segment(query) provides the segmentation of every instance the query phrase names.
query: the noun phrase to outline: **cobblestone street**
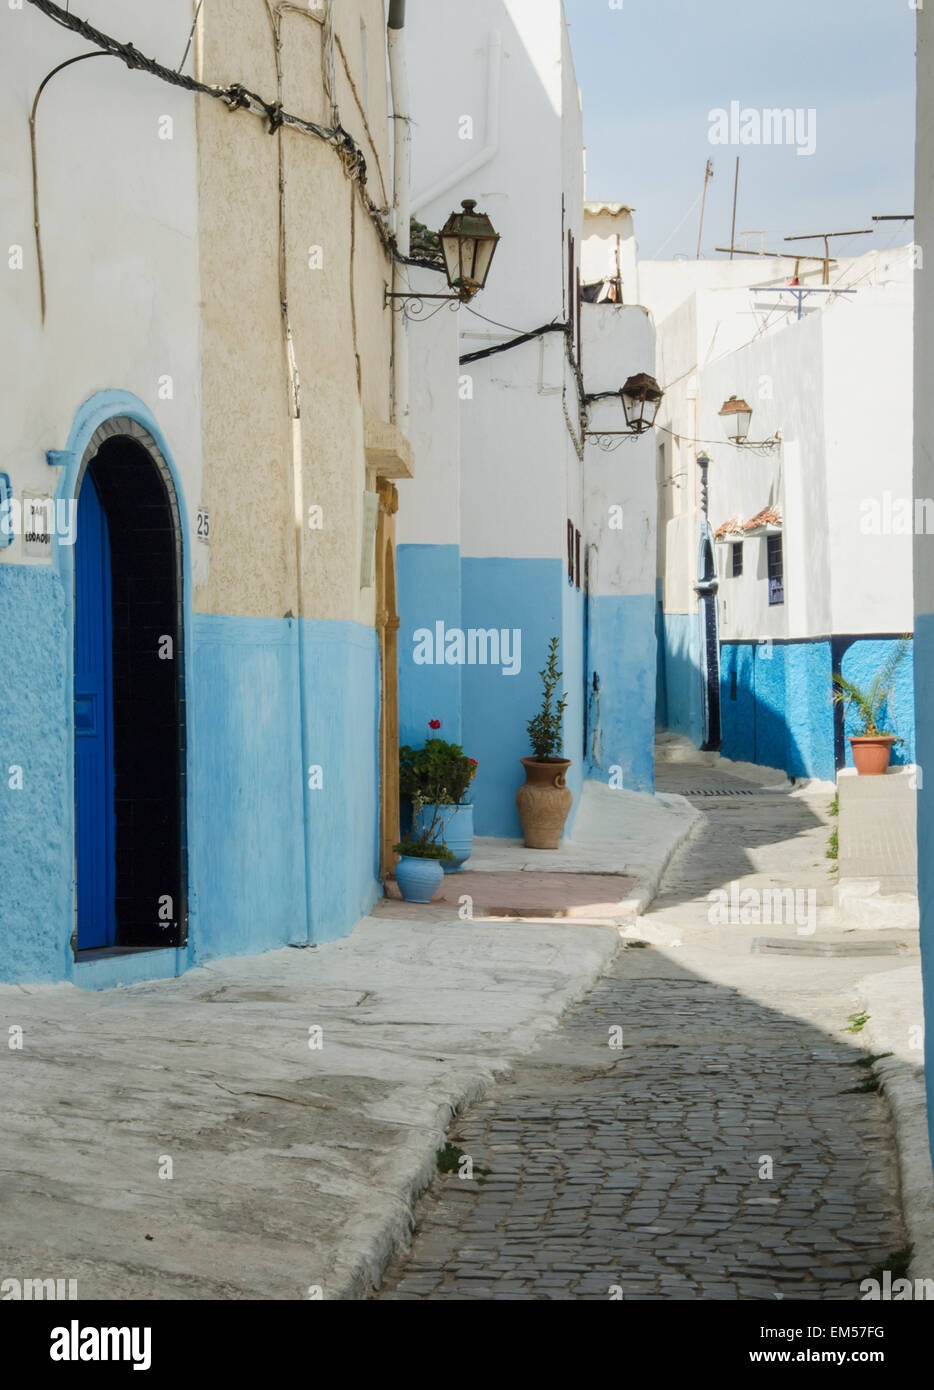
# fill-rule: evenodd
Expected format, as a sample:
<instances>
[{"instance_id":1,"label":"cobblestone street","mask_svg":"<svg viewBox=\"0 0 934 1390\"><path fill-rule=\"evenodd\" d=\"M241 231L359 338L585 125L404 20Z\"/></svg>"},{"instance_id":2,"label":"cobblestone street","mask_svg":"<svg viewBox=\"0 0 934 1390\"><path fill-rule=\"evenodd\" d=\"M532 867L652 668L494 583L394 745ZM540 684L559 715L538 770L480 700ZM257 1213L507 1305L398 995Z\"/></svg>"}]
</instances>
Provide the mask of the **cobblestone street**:
<instances>
[{"instance_id":1,"label":"cobblestone street","mask_svg":"<svg viewBox=\"0 0 934 1390\"><path fill-rule=\"evenodd\" d=\"M873 961L751 953L755 927L710 928L706 892L731 883L817 889L820 901L829 901L827 797L766 793L707 769L660 766L660 789L691 792L711 819L670 875L640 930L650 944L626 942L601 984L565 1015L557 1031L484 1101L460 1115L448 1139L473 1162L474 1180L441 1175L421 1205L412 1250L390 1268L378 1297L403 1299L772 1298L854 1299L872 1267L905 1245L889 1119L858 1037L843 1031L852 1010L850 988Z\"/></svg>"}]
</instances>

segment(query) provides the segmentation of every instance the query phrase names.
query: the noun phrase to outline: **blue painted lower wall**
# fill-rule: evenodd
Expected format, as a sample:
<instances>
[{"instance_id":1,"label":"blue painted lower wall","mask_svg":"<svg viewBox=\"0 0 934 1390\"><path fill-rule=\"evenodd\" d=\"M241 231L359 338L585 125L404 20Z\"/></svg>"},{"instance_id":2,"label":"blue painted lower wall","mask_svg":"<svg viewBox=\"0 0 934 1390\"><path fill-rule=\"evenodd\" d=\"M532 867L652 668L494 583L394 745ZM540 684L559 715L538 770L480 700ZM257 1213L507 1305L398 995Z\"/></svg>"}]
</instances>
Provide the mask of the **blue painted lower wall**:
<instances>
[{"instance_id":1,"label":"blue painted lower wall","mask_svg":"<svg viewBox=\"0 0 934 1390\"><path fill-rule=\"evenodd\" d=\"M0 981L74 981L94 988L167 974L213 957L261 952L295 942L331 940L347 933L378 897L378 753L379 677L376 631L351 622L305 621L300 631L296 621L195 615L186 637L188 783L189 941L187 950L148 953L111 962L75 962L70 946L74 915L72 727L74 698L68 684L68 644L62 583L51 567L0 565L0 625L4 647L0 683ZM303 673L305 753L302 748L299 690L300 655ZM317 787L305 788L310 766Z\"/></svg>"},{"instance_id":2,"label":"blue painted lower wall","mask_svg":"<svg viewBox=\"0 0 934 1390\"><path fill-rule=\"evenodd\" d=\"M625 787L652 790L656 667L653 596L590 598L568 582L563 560L461 557L455 546L400 546L397 553L401 619L399 668L401 741L420 747L429 736L428 719L442 720L441 736L459 742L481 765L472 789L477 835L515 838L522 834L514 797L525 776L520 759L530 753L526 724L540 708L541 675L552 635L560 639L561 692L566 693L563 754L573 762L567 778L575 800L565 831L572 830L585 776L609 779L612 767L622 767ZM414 662L417 632L435 633L439 621L445 629L520 630L522 665L518 675L506 675L500 666Z\"/></svg>"},{"instance_id":3,"label":"blue painted lower wall","mask_svg":"<svg viewBox=\"0 0 934 1390\"><path fill-rule=\"evenodd\" d=\"M848 713L842 744L836 736L831 676L838 665L846 676L866 688L896 645L898 638L853 638L835 637L811 641L762 643L730 642L721 646L721 692L722 756L783 770L790 776L834 780L841 751L844 765L852 766L852 754L846 736L856 731L855 719ZM915 761L912 662L909 658L899 670L887 721L902 740L892 752L895 765Z\"/></svg>"},{"instance_id":4,"label":"blue painted lower wall","mask_svg":"<svg viewBox=\"0 0 934 1390\"><path fill-rule=\"evenodd\" d=\"M654 791L654 743L657 663L654 596L650 595L629 596L596 596L589 599L588 670L588 776L608 781L614 768L620 769L622 787L634 790Z\"/></svg>"},{"instance_id":5,"label":"blue painted lower wall","mask_svg":"<svg viewBox=\"0 0 934 1390\"><path fill-rule=\"evenodd\" d=\"M562 637L560 663L567 676L561 685L573 697L563 625L567 582L563 563L554 559L464 558L462 562L462 626L466 629L518 629L521 633L521 671L510 677L494 666L465 665L462 672L463 704L463 742L466 753L478 759L480 766L474 783L475 833L481 836L520 837L521 828L514 796L525 775L519 759L530 753L526 724L539 708L541 697L540 671L544 665L551 636ZM580 767L577 755L571 786L579 790ZM574 757L574 743L565 750L566 756Z\"/></svg>"},{"instance_id":6,"label":"blue painted lower wall","mask_svg":"<svg viewBox=\"0 0 934 1390\"><path fill-rule=\"evenodd\" d=\"M0 568L0 812L0 980L7 982L63 980L74 922L72 904L73 852L70 837L73 798L72 751L65 714L67 671L64 591L52 567L2 564Z\"/></svg>"},{"instance_id":7,"label":"blue painted lower wall","mask_svg":"<svg viewBox=\"0 0 934 1390\"><path fill-rule=\"evenodd\" d=\"M892 753L892 764L913 764L916 760L915 699L914 680L914 642L908 659L899 668L885 722L900 738ZM869 684L890 656L899 639L894 636L879 639L869 638L856 639L847 649L840 664L843 674L865 688ZM855 721L848 716L845 731L847 735L856 732ZM847 741L845 748L847 766L853 766L851 747Z\"/></svg>"},{"instance_id":8,"label":"blue painted lower wall","mask_svg":"<svg viewBox=\"0 0 934 1390\"><path fill-rule=\"evenodd\" d=\"M323 788L308 791L307 830L309 849L309 909L312 941L327 941L346 935L361 917L367 914L382 891L378 878L379 779L378 736L380 702L378 641L375 629L349 622L309 621L304 624L304 699L309 760L322 768Z\"/></svg>"},{"instance_id":9,"label":"blue painted lower wall","mask_svg":"<svg viewBox=\"0 0 934 1390\"><path fill-rule=\"evenodd\" d=\"M831 695L832 658L829 640L812 643L724 643L721 648L721 698L722 756L783 770L790 776L833 780L835 773L834 748L834 716Z\"/></svg>"},{"instance_id":10,"label":"blue painted lower wall","mask_svg":"<svg viewBox=\"0 0 934 1390\"><path fill-rule=\"evenodd\" d=\"M934 1154L934 780L929 775L918 788L918 876L925 1027L925 1067L928 1095L927 1107L931 1148ZM915 691L916 710L918 714L916 759L922 771L934 768L934 613L916 616L914 645Z\"/></svg>"},{"instance_id":11,"label":"blue painted lower wall","mask_svg":"<svg viewBox=\"0 0 934 1390\"><path fill-rule=\"evenodd\" d=\"M400 620L398 657L400 744L420 748L429 736L429 720L440 720L442 725L436 735L454 743L462 742L462 667L448 664L414 665L414 634L421 629L435 630L435 622L442 621L446 630L461 628L461 551L457 545L399 545L396 552L398 609Z\"/></svg>"}]
</instances>

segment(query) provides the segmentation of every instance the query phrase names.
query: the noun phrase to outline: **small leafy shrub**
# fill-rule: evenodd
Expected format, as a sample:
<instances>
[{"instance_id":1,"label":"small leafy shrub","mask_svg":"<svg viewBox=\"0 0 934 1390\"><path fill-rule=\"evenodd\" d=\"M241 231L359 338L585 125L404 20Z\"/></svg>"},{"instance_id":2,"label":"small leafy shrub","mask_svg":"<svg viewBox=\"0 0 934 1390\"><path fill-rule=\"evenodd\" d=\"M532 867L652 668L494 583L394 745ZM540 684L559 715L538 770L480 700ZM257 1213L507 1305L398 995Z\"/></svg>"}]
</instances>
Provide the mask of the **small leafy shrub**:
<instances>
[{"instance_id":1,"label":"small leafy shrub","mask_svg":"<svg viewBox=\"0 0 934 1390\"><path fill-rule=\"evenodd\" d=\"M565 692L559 701L554 694L563 674L557 668L557 660L559 640L557 636L551 638L546 666L540 673L543 684L543 697L541 711L526 725L534 757L541 761L552 761L561 758L563 717L568 698Z\"/></svg>"}]
</instances>

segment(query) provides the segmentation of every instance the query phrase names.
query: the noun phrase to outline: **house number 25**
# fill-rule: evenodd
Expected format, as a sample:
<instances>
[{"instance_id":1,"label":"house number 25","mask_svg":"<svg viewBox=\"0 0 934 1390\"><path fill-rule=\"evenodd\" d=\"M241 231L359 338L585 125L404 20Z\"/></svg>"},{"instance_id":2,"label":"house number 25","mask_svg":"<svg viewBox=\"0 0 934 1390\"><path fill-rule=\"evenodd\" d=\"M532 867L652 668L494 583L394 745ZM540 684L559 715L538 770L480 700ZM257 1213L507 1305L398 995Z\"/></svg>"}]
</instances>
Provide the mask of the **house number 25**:
<instances>
[{"instance_id":1,"label":"house number 25","mask_svg":"<svg viewBox=\"0 0 934 1390\"><path fill-rule=\"evenodd\" d=\"M196 534L198 539L206 543L210 540L210 525L209 510L202 508L197 511L196 528Z\"/></svg>"}]
</instances>

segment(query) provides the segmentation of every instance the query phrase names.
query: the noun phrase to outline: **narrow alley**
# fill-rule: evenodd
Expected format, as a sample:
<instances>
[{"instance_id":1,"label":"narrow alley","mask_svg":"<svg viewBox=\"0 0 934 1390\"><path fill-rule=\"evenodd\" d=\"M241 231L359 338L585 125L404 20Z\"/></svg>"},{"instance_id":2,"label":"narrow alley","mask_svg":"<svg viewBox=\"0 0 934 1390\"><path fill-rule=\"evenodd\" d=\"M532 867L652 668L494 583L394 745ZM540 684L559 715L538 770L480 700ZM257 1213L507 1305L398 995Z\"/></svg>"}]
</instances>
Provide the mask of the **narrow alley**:
<instances>
[{"instance_id":1,"label":"narrow alley","mask_svg":"<svg viewBox=\"0 0 934 1390\"><path fill-rule=\"evenodd\" d=\"M852 1028L856 982L870 972L898 965L891 955L827 955L840 936L827 921L832 885L827 796L764 790L705 766L661 764L658 790L686 794L710 819L672 869L655 903L597 987L567 1012L551 1036L484 1100L461 1115L449 1137L455 1163L472 1163L473 1180L442 1174L420 1207L413 1249L387 1272L380 1297L400 1299L713 1299L858 1299L860 1281L907 1242L899 1209L897 1172L885 1100L872 1088L872 1065ZM711 925L708 892L733 883L741 888L815 889L821 921L812 938L792 926Z\"/></svg>"}]
</instances>

